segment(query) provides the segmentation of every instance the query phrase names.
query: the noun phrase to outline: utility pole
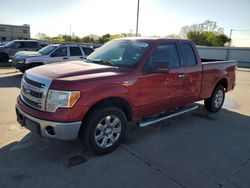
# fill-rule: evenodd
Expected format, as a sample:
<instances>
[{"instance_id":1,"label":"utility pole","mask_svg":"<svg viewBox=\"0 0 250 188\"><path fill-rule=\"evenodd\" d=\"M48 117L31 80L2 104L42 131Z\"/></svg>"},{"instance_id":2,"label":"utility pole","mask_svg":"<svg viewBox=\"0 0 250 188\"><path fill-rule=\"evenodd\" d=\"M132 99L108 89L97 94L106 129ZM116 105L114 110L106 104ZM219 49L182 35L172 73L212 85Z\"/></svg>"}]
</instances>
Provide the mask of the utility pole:
<instances>
[{"instance_id":1,"label":"utility pole","mask_svg":"<svg viewBox=\"0 0 250 188\"><path fill-rule=\"evenodd\" d=\"M71 22L70 24L70 37L71 35Z\"/></svg>"},{"instance_id":2,"label":"utility pole","mask_svg":"<svg viewBox=\"0 0 250 188\"><path fill-rule=\"evenodd\" d=\"M231 46L232 34L233 29L230 29L230 38L229 36L230 42L229 40L228 47L230 47Z\"/></svg>"},{"instance_id":3,"label":"utility pole","mask_svg":"<svg viewBox=\"0 0 250 188\"><path fill-rule=\"evenodd\" d=\"M138 0L137 7L137 15L136 28L136 36L138 36L138 29L139 15L139 8L140 0Z\"/></svg>"}]
</instances>

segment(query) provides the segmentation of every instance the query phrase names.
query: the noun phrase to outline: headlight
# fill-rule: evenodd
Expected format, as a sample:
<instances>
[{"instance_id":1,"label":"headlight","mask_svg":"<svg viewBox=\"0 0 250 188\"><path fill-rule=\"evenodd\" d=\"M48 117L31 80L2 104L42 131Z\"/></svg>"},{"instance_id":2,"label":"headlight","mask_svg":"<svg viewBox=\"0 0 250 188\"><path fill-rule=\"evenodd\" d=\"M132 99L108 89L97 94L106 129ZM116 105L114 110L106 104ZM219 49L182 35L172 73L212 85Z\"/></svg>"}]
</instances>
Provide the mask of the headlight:
<instances>
[{"instance_id":1,"label":"headlight","mask_svg":"<svg viewBox=\"0 0 250 188\"><path fill-rule=\"evenodd\" d=\"M20 63L25 63L26 59L18 59L17 62Z\"/></svg>"},{"instance_id":2,"label":"headlight","mask_svg":"<svg viewBox=\"0 0 250 188\"><path fill-rule=\"evenodd\" d=\"M75 103L76 103L80 96L80 92L78 91L67 91L53 90L49 90L46 106L46 111L50 112L54 112L60 107L65 108L69 108L73 107Z\"/></svg>"}]
</instances>

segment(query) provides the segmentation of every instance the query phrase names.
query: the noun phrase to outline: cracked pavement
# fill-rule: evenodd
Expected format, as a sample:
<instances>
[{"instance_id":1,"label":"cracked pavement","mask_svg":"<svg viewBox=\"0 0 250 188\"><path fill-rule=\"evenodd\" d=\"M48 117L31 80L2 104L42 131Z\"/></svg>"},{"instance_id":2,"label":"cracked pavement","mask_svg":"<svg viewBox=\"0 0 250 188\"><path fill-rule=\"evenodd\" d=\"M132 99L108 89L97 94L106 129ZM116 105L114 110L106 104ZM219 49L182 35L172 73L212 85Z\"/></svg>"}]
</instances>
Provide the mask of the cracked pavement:
<instances>
[{"instance_id":1,"label":"cracked pavement","mask_svg":"<svg viewBox=\"0 0 250 188\"><path fill-rule=\"evenodd\" d=\"M201 103L198 110L173 119L162 122L150 127L138 128L132 123L126 140L119 149L110 154L102 156L94 156L85 151L81 140L67 142L42 138L31 134L25 129L19 127L16 121L14 105L19 90L21 74L10 68L1 68L0 73L0 115L1 119L0 126L0 188L54 187L118 187L155 188L159 187L182 188L250 188L250 182L250 87L250 69L240 69L237 73L237 85L234 91L228 93L224 107L219 113L211 114L205 111Z\"/></svg>"}]
</instances>

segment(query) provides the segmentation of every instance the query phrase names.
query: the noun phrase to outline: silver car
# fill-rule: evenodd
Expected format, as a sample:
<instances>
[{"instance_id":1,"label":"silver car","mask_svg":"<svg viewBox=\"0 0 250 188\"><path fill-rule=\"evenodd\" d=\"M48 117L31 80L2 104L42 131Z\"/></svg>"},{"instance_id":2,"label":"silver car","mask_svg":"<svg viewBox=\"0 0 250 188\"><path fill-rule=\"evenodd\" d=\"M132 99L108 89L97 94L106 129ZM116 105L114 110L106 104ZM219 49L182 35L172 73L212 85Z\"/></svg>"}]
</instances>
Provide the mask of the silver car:
<instances>
[{"instance_id":1,"label":"silver car","mask_svg":"<svg viewBox=\"0 0 250 188\"><path fill-rule=\"evenodd\" d=\"M28 69L38 66L57 62L70 61L75 60L79 60L83 59L94 51L92 47L85 45L78 45L60 44L56 44L54 45L50 45L43 48L36 52L21 51L16 53L13 59L13 66L22 72L24 72Z\"/></svg>"},{"instance_id":2,"label":"silver car","mask_svg":"<svg viewBox=\"0 0 250 188\"><path fill-rule=\"evenodd\" d=\"M2 46L0 46L0 62L9 62L9 59L12 59L15 54L19 51L36 51L40 49L41 47L39 42L35 40L14 40Z\"/></svg>"}]
</instances>

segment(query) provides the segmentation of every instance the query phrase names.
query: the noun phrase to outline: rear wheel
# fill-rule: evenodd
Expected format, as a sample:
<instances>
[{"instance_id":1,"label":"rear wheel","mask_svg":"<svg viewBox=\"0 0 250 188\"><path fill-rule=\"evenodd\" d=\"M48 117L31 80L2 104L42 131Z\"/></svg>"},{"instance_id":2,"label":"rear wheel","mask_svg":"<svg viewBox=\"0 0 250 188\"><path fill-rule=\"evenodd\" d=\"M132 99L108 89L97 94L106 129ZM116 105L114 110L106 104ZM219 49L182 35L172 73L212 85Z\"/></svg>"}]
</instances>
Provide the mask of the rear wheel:
<instances>
[{"instance_id":1,"label":"rear wheel","mask_svg":"<svg viewBox=\"0 0 250 188\"><path fill-rule=\"evenodd\" d=\"M126 117L122 110L116 107L107 107L99 106L99 108L94 109L88 116L82 129L80 133L83 137L85 146L93 153L99 155L108 153L114 151L121 143L125 136L126 132L126 126L127 122Z\"/></svg>"},{"instance_id":2,"label":"rear wheel","mask_svg":"<svg viewBox=\"0 0 250 188\"><path fill-rule=\"evenodd\" d=\"M222 85L218 85L220 86L217 86L213 92L212 96L208 99L205 100L205 107L209 112L214 113L219 111L222 107L224 102L225 96L225 89Z\"/></svg>"}]
</instances>

